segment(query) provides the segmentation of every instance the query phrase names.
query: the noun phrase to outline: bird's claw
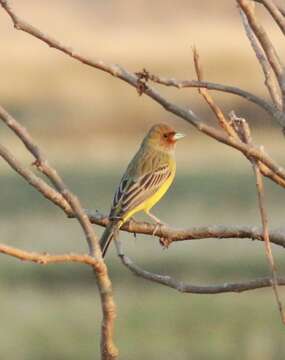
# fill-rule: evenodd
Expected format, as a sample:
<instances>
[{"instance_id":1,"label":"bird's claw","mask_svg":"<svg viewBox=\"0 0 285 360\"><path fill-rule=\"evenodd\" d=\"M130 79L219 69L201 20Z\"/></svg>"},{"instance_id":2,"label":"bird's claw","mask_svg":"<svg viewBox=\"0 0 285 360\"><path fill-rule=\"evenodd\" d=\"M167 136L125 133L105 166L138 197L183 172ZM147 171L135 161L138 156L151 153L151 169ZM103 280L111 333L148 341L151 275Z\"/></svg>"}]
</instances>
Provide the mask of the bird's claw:
<instances>
[{"instance_id":1,"label":"bird's claw","mask_svg":"<svg viewBox=\"0 0 285 360\"><path fill-rule=\"evenodd\" d=\"M172 239L170 238L165 238L161 237L159 240L160 245L164 248L162 249L168 249L168 248L170 245L172 241Z\"/></svg>"}]
</instances>

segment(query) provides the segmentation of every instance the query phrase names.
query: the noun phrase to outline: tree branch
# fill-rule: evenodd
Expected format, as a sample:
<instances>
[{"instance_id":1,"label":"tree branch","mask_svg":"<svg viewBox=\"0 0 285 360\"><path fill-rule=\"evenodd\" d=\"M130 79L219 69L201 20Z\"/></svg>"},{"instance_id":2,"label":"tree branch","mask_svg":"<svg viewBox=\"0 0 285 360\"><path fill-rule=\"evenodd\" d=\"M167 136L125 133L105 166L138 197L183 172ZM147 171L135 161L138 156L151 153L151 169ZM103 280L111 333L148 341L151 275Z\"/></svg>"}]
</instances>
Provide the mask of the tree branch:
<instances>
[{"instance_id":1,"label":"tree branch","mask_svg":"<svg viewBox=\"0 0 285 360\"><path fill-rule=\"evenodd\" d=\"M283 107L285 102L285 88L284 73L284 69L279 57L276 52L271 41L262 25L258 21L256 17L253 9L249 0L237 0L237 2L245 14L249 22L250 26L262 47L271 66L274 72L282 94L282 101Z\"/></svg>"},{"instance_id":2,"label":"tree branch","mask_svg":"<svg viewBox=\"0 0 285 360\"><path fill-rule=\"evenodd\" d=\"M233 86L205 81L189 80L178 80L174 78L170 78L158 76L150 73L147 70L143 69L143 71L137 74L143 73L147 79L155 83L166 86L173 87L178 89L189 88L205 88L209 90L213 90L217 91L231 94L236 95L245 99L248 101L253 103L261 108L267 112L271 116L283 127L285 127L285 114L280 110L265 100L249 92Z\"/></svg>"},{"instance_id":3,"label":"tree branch","mask_svg":"<svg viewBox=\"0 0 285 360\"><path fill-rule=\"evenodd\" d=\"M272 16L275 21L284 35L285 35L285 18L284 20L285 13L284 9L282 9L276 5L273 1L269 0L260 0L259 2L263 4L264 6L269 12Z\"/></svg>"},{"instance_id":4,"label":"tree branch","mask_svg":"<svg viewBox=\"0 0 285 360\"><path fill-rule=\"evenodd\" d=\"M167 275L156 274L142 269L140 267L133 263L131 259L120 252L119 256L123 264L133 273L137 276L153 282L161 284L174 289L180 292L186 293L199 294L218 294L232 292L238 293L242 292L271 286L271 279L266 277L253 280L235 283L226 283L215 285L195 285L183 282L175 279ZM285 285L285 278L278 278L278 285Z\"/></svg>"},{"instance_id":5,"label":"tree branch","mask_svg":"<svg viewBox=\"0 0 285 360\"><path fill-rule=\"evenodd\" d=\"M226 283L218 285L211 285L207 286L201 285L190 285L173 279L168 276L155 274L149 272L141 269L131 261L131 259L124 255L120 254L121 259L123 262L134 274L144 278L170 287L182 292L201 294L215 294L229 292L239 292L253 290L270 286L270 279L266 278L262 278L244 282L234 283ZM83 264L90 266L93 268L98 266L100 269L100 264L95 258L85 254L68 254L54 255L43 253L30 252L20 249L2 244L0 244L0 253L16 258L22 261L27 261L42 265L71 263L71 262ZM278 281L279 285L285 285L285 278L279 278Z\"/></svg>"},{"instance_id":6,"label":"tree branch","mask_svg":"<svg viewBox=\"0 0 285 360\"><path fill-rule=\"evenodd\" d=\"M278 109L282 111L282 101L280 96L279 89L277 86L274 76L274 74L265 54L250 26L247 18L245 14L241 8L239 8L242 21L247 36L258 60L260 64L265 77L265 84L271 97L273 102Z\"/></svg>"},{"instance_id":7,"label":"tree branch","mask_svg":"<svg viewBox=\"0 0 285 360\"><path fill-rule=\"evenodd\" d=\"M237 139L237 136L234 130L229 123L225 117L223 113L217 104L216 104L206 88L199 88L199 92L203 97L215 115L221 128L226 132L228 136ZM197 75L198 81L202 81L203 79L203 75L202 67L200 63L200 57L198 52L196 48L194 46L193 51L193 58L195 69Z\"/></svg>"},{"instance_id":8,"label":"tree branch","mask_svg":"<svg viewBox=\"0 0 285 360\"><path fill-rule=\"evenodd\" d=\"M280 5L278 6L277 7L281 14L285 17L285 8ZM263 0L253 0L258 3L263 4Z\"/></svg>"},{"instance_id":9,"label":"tree branch","mask_svg":"<svg viewBox=\"0 0 285 360\"><path fill-rule=\"evenodd\" d=\"M30 252L3 244L0 244L0 253L14 257L20 260L25 261L33 262L37 264L45 265L50 264L68 263L72 262L84 264L88 265L95 269L99 271L100 269L100 262L93 257L89 255L81 254L72 254L74 253L69 254L53 255L46 253L42 253Z\"/></svg>"},{"instance_id":10,"label":"tree branch","mask_svg":"<svg viewBox=\"0 0 285 360\"><path fill-rule=\"evenodd\" d=\"M228 138L227 135L204 123L189 109L185 109L180 107L175 104L170 102L160 95L158 92L146 85L143 92L164 107L168 111L182 118L193 125L199 130L209 136L214 138L218 141L228 145L263 162L269 169L285 180L285 171L263 152L256 148L248 146L233 139ZM101 61L94 60L83 56L75 52L70 48L61 44L61 43L45 34L17 17L8 4L8 1L0 0L0 4L7 12L10 16L14 24L15 28L27 32L43 41L49 45L86 64L90 66L106 72L124 81L137 88L140 86L140 79L135 75L129 72L118 65L109 65ZM200 85L196 87L201 87Z\"/></svg>"},{"instance_id":11,"label":"tree branch","mask_svg":"<svg viewBox=\"0 0 285 360\"><path fill-rule=\"evenodd\" d=\"M283 311L283 308L278 289L278 280L276 268L271 248L269 233L268 218L265 203L265 196L264 185L262 175L259 167L259 163L253 159L249 158L252 164L253 169L256 181L256 185L257 191L259 208L263 231L263 236L266 256L268 261L271 273L271 280L272 286L282 321L285 325L285 319ZM252 140L250 128L248 124L245 119L237 117L233 112L232 116L232 120L242 141L246 143L251 144Z\"/></svg>"}]
</instances>

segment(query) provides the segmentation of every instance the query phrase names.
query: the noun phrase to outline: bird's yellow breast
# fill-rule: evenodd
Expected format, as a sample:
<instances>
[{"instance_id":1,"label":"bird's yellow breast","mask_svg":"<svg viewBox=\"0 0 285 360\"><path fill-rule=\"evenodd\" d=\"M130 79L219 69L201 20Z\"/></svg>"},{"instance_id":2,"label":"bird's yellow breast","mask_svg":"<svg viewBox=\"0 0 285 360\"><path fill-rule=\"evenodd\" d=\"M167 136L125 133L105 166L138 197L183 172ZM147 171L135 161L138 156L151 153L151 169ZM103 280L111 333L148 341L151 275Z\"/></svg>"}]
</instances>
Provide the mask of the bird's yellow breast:
<instances>
[{"instance_id":1,"label":"bird's yellow breast","mask_svg":"<svg viewBox=\"0 0 285 360\"><path fill-rule=\"evenodd\" d=\"M174 179L176 171L176 167L175 160L171 159L169 165L171 170L171 174L168 178L161 186L158 190L157 192L156 192L142 203L127 213L125 215L122 221L121 225L134 215L136 213L142 211L148 212L163 196L167 191L171 185Z\"/></svg>"}]
</instances>

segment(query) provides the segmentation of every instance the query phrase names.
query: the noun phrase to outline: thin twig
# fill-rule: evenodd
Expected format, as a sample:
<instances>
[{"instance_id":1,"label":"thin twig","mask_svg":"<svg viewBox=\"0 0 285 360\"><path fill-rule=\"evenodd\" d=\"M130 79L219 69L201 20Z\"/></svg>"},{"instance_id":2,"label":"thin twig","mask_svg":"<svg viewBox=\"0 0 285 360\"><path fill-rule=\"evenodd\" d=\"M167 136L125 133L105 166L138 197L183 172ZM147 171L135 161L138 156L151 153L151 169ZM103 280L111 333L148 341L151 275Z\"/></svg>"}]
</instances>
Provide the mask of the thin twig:
<instances>
[{"instance_id":1,"label":"thin twig","mask_svg":"<svg viewBox=\"0 0 285 360\"><path fill-rule=\"evenodd\" d=\"M281 14L285 17L285 8L280 5L277 6L277 7ZM254 0L255 2L263 4L263 0Z\"/></svg>"},{"instance_id":2,"label":"thin twig","mask_svg":"<svg viewBox=\"0 0 285 360\"><path fill-rule=\"evenodd\" d=\"M282 101L283 107L285 100L285 89L284 72L284 68L280 59L270 39L262 25L258 21L255 15L254 10L252 6L252 2L248 0L237 0L237 2L245 14L247 18L251 28L253 31L263 49L270 64L274 72L282 94Z\"/></svg>"},{"instance_id":3,"label":"thin twig","mask_svg":"<svg viewBox=\"0 0 285 360\"><path fill-rule=\"evenodd\" d=\"M265 79L265 84L272 99L276 107L280 110L282 110L282 101L280 95L279 89L277 86L272 69L269 62L266 57L263 49L260 45L258 41L249 24L248 20L246 16L241 8L239 8L242 21L247 36L258 60L261 66Z\"/></svg>"},{"instance_id":4,"label":"thin twig","mask_svg":"<svg viewBox=\"0 0 285 360\"><path fill-rule=\"evenodd\" d=\"M266 277L248 281L233 283L226 282L222 284L216 285L196 285L183 282L175 279L167 275L156 274L145 270L134 264L130 258L125 255L121 253L119 256L122 262L130 271L136 275L147 280L161 284L174 289L180 292L186 293L197 294L219 294L231 292L238 293L245 291L267 287L271 287L271 279ZM278 278L278 285L285 285L285 278Z\"/></svg>"},{"instance_id":5,"label":"thin twig","mask_svg":"<svg viewBox=\"0 0 285 360\"><path fill-rule=\"evenodd\" d=\"M283 308L278 289L278 280L276 268L271 248L270 240L269 236L268 221L267 213L265 207L264 190L264 186L262 176L257 162L253 161L253 167L256 179L256 184L258 192L258 199L263 228L263 235L266 255L271 271L272 281L272 285L278 307L282 321L285 325L285 318Z\"/></svg>"},{"instance_id":6,"label":"thin twig","mask_svg":"<svg viewBox=\"0 0 285 360\"><path fill-rule=\"evenodd\" d=\"M268 261L271 273L272 279L272 286L282 321L285 325L285 320L282 303L280 297L278 289L278 280L276 268L271 248L269 233L268 218L265 203L265 196L263 178L259 167L259 163L255 159L249 158L252 164L255 177L258 197L258 201L263 231L263 236L266 256ZM240 136L241 140L250 145L252 142L251 134L249 126L245 119L237 117L232 111L232 120L238 130L237 132Z\"/></svg>"},{"instance_id":7,"label":"thin twig","mask_svg":"<svg viewBox=\"0 0 285 360\"><path fill-rule=\"evenodd\" d=\"M275 21L284 35L285 35L285 19L284 17L285 13L282 14L282 9L277 6L273 1L269 0L260 0L260 4L261 2L266 8L272 16Z\"/></svg>"},{"instance_id":8,"label":"thin twig","mask_svg":"<svg viewBox=\"0 0 285 360\"><path fill-rule=\"evenodd\" d=\"M217 104L216 104L206 88L199 88L199 92L203 97L207 103L214 113L222 129L227 133L229 137L237 138L237 136L234 130L231 126L230 124L225 117L223 113ZM202 81L203 79L203 74L202 67L200 61L199 53L195 47L193 47L193 59L198 81Z\"/></svg>"}]
</instances>

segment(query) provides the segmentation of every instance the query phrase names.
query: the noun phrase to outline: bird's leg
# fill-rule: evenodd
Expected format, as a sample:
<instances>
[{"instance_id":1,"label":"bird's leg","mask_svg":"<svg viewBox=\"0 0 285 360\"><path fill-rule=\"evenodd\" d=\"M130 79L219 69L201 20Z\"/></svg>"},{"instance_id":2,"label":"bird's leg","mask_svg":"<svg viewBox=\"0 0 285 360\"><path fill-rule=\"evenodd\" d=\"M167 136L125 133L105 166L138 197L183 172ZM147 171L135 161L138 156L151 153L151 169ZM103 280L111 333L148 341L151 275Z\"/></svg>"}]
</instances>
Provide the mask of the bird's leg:
<instances>
[{"instance_id":1,"label":"bird's leg","mask_svg":"<svg viewBox=\"0 0 285 360\"><path fill-rule=\"evenodd\" d=\"M163 225L164 223L153 214L149 211L146 211L146 214L153 219L156 223L157 224Z\"/></svg>"},{"instance_id":2,"label":"bird's leg","mask_svg":"<svg viewBox=\"0 0 285 360\"><path fill-rule=\"evenodd\" d=\"M163 222L154 215L151 213L149 212L151 211L146 211L146 214L155 221L156 225L154 230L152 234L152 236L156 236L155 235L158 229L162 227L162 225L165 225L165 223Z\"/></svg>"},{"instance_id":3,"label":"bird's leg","mask_svg":"<svg viewBox=\"0 0 285 360\"><path fill-rule=\"evenodd\" d=\"M128 221L131 229L132 226L132 223L135 223L135 220L132 216L131 219L130 217ZM133 235L136 240L137 236L136 232L133 232Z\"/></svg>"}]
</instances>

